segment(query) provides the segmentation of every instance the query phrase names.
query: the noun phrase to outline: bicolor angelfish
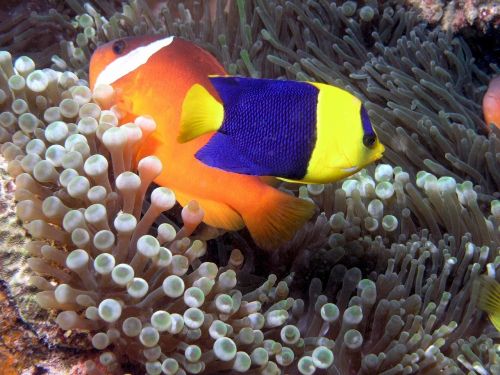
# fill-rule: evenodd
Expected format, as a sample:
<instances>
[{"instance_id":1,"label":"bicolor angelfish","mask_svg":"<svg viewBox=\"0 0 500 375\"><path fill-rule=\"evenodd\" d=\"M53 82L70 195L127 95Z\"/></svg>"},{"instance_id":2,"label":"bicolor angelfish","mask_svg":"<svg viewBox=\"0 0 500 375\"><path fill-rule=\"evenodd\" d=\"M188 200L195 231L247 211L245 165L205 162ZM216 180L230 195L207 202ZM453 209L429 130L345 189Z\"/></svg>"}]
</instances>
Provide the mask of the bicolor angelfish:
<instances>
[{"instance_id":1,"label":"bicolor angelfish","mask_svg":"<svg viewBox=\"0 0 500 375\"><path fill-rule=\"evenodd\" d=\"M217 131L208 143L196 153L196 157L208 166L236 173L261 176L273 176L284 180L303 183L325 183L341 179L352 174L381 157L384 150L376 135L367 113L360 100L348 92L337 87L321 83L249 78L228 76L211 76L210 81L220 97L221 102L200 85L194 85L187 94L183 104L179 142L186 142L208 132Z\"/></svg>"}]
</instances>

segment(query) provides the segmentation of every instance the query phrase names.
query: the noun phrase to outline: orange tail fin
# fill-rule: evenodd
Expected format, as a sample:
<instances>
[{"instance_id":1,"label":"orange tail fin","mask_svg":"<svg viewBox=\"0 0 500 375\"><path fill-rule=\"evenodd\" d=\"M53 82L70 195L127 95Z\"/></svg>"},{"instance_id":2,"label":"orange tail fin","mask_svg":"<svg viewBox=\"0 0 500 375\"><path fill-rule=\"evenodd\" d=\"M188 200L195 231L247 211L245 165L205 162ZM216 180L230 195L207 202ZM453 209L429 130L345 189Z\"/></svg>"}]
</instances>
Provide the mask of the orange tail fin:
<instances>
[{"instance_id":1,"label":"orange tail fin","mask_svg":"<svg viewBox=\"0 0 500 375\"><path fill-rule=\"evenodd\" d=\"M276 248L285 242L291 239L296 232L315 212L315 205L310 202L282 192L274 188L268 187L263 192L258 202L252 202L253 206L242 212L243 219L249 230L254 240L259 247L269 250Z\"/></svg>"}]
</instances>

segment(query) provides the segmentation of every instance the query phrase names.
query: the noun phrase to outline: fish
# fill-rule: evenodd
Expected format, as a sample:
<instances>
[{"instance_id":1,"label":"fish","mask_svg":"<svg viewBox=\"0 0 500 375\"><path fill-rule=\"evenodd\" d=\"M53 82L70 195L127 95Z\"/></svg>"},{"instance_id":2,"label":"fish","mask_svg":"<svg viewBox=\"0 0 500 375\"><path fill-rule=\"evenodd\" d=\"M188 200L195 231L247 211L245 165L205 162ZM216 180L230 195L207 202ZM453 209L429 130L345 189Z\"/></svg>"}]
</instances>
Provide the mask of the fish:
<instances>
[{"instance_id":1,"label":"fish","mask_svg":"<svg viewBox=\"0 0 500 375\"><path fill-rule=\"evenodd\" d=\"M487 313L492 323L499 332L500 330L500 283L493 278L484 274L480 278L481 287L478 305L479 308Z\"/></svg>"},{"instance_id":2,"label":"fish","mask_svg":"<svg viewBox=\"0 0 500 375\"><path fill-rule=\"evenodd\" d=\"M286 193L266 184L257 177L229 172L207 166L196 158L195 154L214 136L215 132L205 134L190 142L182 144L176 140L179 133L182 107L186 94L195 84L204 87L215 99L220 100L209 79L209 75L226 75L224 68L211 54L195 44L178 37L166 36L140 36L119 39L100 46L94 51L90 61L89 80L92 89L101 84L111 85L115 92L115 104L122 115L121 123L134 120L139 115L150 115L157 124L156 130L142 141L136 156L136 162L147 156L154 155L162 161L163 170L153 182L174 191L177 201L183 206L196 199L205 212L203 220L208 225L230 231L240 230L246 226L255 243L260 247L267 250L275 249L292 238L296 232L315 212L315 204Z\"/></svg>"},{"instance_id":3,"label":"fish","mask_svg":"<svg viewBox=\"0 0 500 375\"><path fill-rule=\"evenodd\" d=\"M500 129L500 75L491 80L489 84L488 89L483 98L482 105L485 122L489 130L490 123Z\"/></svg>"},{"instance_id":4,"label":"fish","mask_svg":"<svg viewBox=\"0 0 500 375\"><path fill-rule=\"evenodd\" d=\"M188 142L208 132L217 132L195 155L199 160L210 166L231 172L259 176L273 176L286 181L298 183L327 183L339 180L355 173L364 167L381 158L385 148L378 139L365 108L357 97L338 87L322 83L212 75L209 79L223 104L204 87L196 84L190 89L183 104L179 142Z\"/></svg>"}]
</instances>

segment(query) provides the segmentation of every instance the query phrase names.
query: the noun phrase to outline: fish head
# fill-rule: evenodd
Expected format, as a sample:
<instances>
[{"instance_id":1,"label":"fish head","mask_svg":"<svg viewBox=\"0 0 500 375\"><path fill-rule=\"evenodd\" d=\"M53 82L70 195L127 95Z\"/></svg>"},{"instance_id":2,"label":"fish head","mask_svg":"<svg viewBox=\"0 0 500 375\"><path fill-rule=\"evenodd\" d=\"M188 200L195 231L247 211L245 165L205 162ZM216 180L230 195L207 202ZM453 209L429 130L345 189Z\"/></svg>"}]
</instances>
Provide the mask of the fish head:
<instances>
[{"instance_id":1,"label":"fish head","mask_svg":"<svg viewBox=\"0 0 500 375\"><path fill-rule=\"evenodd\" d=\"M354 173L381 158L385 150L376 133L366 110L360 102L357 116L349 116L349 121L346 128L351 130L346 135L346 140L340 144L341 153L345 156L345 165L340 167L343 172L350 174Z\"/></svg>"},{"instance_id":2,"label":"fish head","mask_svg":"<svg viewBox=\"0 0 500 375\"><path fill-rule=\"evenodd\" d=\"M307 181L324 183L339 180L355 173L364 167L372 163L381 157L384 151L384 147L380 142L364 107L359 99L347 91L332 85L313 83L319 89L317 109L317 141L308 168Z\"/></svg>"},{"instance_id":3,"label":"fish head","mask_svg":"<svg viewBox=\"0 0 500 375\"><path fill-rule=\"evenodd\" d=\"M89 74L90 86L93 90L96 84L103 83L112 85L121 78L125 77L129 73L133 71L137 66L140 55L144 58L147 46L156 41L163 39L164 37L157 35L155 36L148 36L126 37L114 40L99 46L94 52L91 58L89 66Z\"/></svg>"},{"instance_id":4,"label":"fish head","mask_svg":"<svg viewBox=\"0 0 500 375\"><path fill-rule=\"evenodd\" d=\"M89 69L90 85L91 89L95 91L98 86L103 85L111 86L114 91L113 98L104 103L104 108L111 105L119 113L123 122L130 122L138 116L144 114L148 114L154 117L153 111L161 105L157 93L165 91L163 87L157 87L158 83L162 81L159 77L165 77L164 70L165 65L162 58L162 53L172 45L174 40L173 36L168 37L156 35L157 36L144 36L120 38L100 46L94 53L91 58Z\"/></svg>"}]
</instances>

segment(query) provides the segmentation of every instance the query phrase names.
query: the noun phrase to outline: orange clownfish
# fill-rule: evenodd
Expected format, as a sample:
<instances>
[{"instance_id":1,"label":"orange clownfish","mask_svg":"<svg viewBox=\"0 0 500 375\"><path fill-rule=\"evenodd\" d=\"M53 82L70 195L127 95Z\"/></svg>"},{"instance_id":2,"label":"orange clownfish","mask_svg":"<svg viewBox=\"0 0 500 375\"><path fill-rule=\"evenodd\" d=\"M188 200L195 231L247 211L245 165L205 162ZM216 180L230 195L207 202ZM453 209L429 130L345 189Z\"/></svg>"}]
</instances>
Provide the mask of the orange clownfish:
<instances>
[{"instance_id":1,"label":"orange clownfish","mask_svg":"<svg viewBox=\"0 0 500 375\"><path fill-rule=\"evenodd\" d=\"M180 129L180 123L183 103L187 93L195 84L203 86L215 99L221 100L209 80L209 75L226 75L224 69L214 57L201 48L190 42L176 37L143 36L125 38L110 42L97 48L90 61L90 83L91 89L100 84L110 84L114 89L118 108L125 113L124 119L132 119L141 115L151 115L158 127L142 144L136 157L136 161L150 155L158 157L163 162L163 171L154 181L159 185L168 187L173 190L179 203L184 206L192 200L198 201L205 212L203 221L209 225L227 230L238 230L246 226L256 243L262 248L271 249L290 239L294 234L313 214L315 209L312 203L282 192L262 182L259 177L234 173L207 166L194 156L213 136L214 132L207 133L187 143L179 143L177 139Z\"/></svg>"},{"instance_id":2,"label":"orange clownfish","mask_svg":"<svg viewBox=\"0 0 500 375\"><path fill-rule=\"evenodd\" d=\"M498 128L500 128L500 76L497 76L490 81L487 92L483 98L483 113L486 124L489 128L490 123Z\"/></svg>"}]
</instances>

